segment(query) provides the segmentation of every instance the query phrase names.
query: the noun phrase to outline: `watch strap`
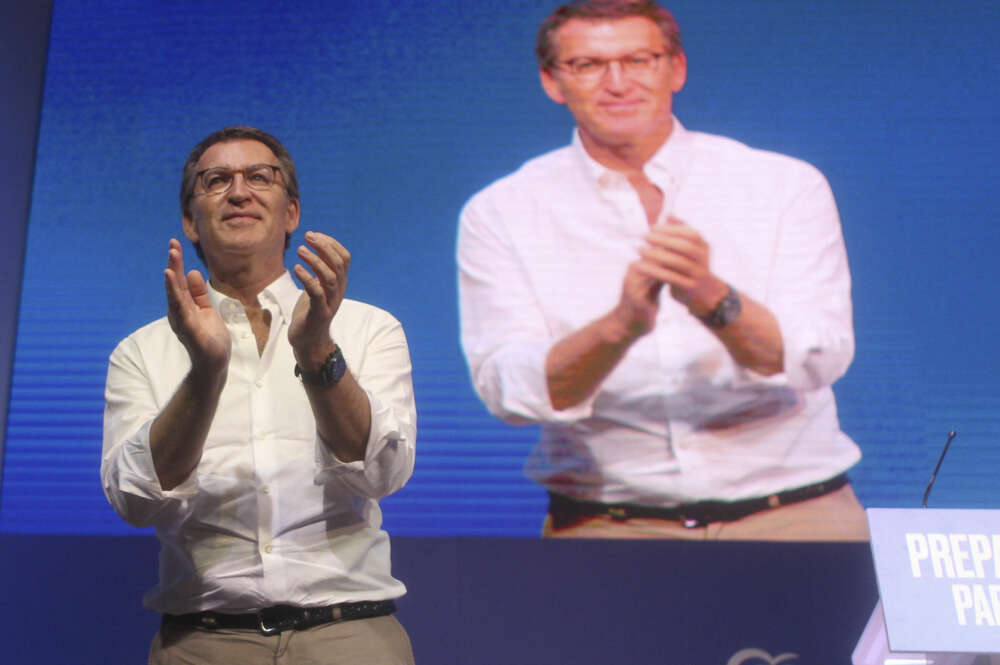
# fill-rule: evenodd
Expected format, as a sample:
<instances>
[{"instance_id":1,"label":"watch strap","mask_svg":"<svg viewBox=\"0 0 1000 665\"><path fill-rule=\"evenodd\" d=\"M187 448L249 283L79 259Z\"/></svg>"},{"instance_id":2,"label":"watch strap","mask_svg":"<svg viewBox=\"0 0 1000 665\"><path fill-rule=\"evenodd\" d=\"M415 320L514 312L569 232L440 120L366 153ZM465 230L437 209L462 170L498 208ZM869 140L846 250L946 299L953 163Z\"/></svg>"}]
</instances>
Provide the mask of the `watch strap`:
<instances>
[{"instance_id":1,"label":"watch strap","mask_svg":"<svg viewBox=\"0 0 1000 665\"><path fill-rule=\"evenodd\" d=\"M295 376L299 377L305 384L321 387L331 387L340 381L346 372L347 366L339 346L335 346L334 350L328 355L318 371L308 371L303 369L296 363L294 370Z\"/></svg>"}]
</instances>

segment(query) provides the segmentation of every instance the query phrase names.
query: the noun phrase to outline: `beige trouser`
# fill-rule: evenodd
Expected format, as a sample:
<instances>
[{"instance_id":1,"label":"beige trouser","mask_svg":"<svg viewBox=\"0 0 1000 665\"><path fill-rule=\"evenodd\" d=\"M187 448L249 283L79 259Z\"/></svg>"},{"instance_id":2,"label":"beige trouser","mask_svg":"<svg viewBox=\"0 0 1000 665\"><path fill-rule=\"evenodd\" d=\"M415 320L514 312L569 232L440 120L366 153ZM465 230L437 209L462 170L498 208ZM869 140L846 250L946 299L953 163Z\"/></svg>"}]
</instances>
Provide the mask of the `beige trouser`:
<instances>
[{"instance_id":1,"label":"beige trouser","mask_svg":"<svg viewBox=\"0 0 1000 665\"><path fill-rule=\"evenodd\" d=\"M403 627L392 615L380 617L325 624L301 631L288 630L274 636L266 636L254 630L211 630L197 627L165 626L156 635L150 648L149 665L414 665L410 641Z\"/></svg>"},{"instance_id":2,"label":"beige trouser","mask_svg":"<svg viewBox=\"0 0 1000 665\"><path fill-rule=\"evenodd\" d=\"M632 518L626 521L617 521L608 516L589 517L557 530L553 528L551 515L547 516L543 526L542 536L548 538L655 538L701 540L831 541L867 541L869 537L866 516L850 485L820 497L756 513L732 522L713 522L703 527L688 529L678 522L651 518Z\"/></svg>"}]
</instances>

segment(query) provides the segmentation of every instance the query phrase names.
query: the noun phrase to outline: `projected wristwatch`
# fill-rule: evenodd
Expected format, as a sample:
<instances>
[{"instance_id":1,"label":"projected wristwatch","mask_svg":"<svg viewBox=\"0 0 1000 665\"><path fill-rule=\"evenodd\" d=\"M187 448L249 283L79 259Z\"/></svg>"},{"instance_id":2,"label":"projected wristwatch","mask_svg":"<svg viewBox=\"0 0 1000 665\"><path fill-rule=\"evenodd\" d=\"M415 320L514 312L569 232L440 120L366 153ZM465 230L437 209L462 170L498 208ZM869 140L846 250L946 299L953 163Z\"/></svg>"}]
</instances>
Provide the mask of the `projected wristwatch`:
<instances>
[{"instance_id":1,"label":"projected wristwatch","mask_svg":"<svg viewBox=\"0 0 1000 665\"><path fill-rule=\"evenodd\" d=\"M711 313L703 317L698 317L709 327L715 329L721 328L731 323L737 319L741 312L742 307L738 292L732 286L727 284L728 292L716 306Z\"/></svg>"},{"instance_id":2,"label":"projected wristwatch","mask_svg":"<svg viewBox=\"0 0 1000 665\"><path fill-rule=\"evenodd\" d=\"M347 366L339 346L335 346L334 350L330 353L318 371L312 372L304 370L296 363L294 370L295 376L299 377L305 384L322 387L331 387L340 381L346 372Z\"/></svg>"}]
</instances>

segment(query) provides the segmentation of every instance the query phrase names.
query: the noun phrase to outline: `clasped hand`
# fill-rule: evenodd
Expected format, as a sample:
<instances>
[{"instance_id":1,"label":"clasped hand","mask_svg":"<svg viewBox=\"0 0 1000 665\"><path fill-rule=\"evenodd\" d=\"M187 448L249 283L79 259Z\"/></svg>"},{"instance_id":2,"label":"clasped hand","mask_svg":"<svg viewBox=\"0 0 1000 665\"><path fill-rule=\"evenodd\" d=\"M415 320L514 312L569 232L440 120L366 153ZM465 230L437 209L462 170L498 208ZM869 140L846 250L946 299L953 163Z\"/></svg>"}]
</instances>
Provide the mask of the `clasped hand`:
<instances>
[{"instance_id":1,"label":"clasped hand","mask_svg":"<svg viewBox=\"0 0 1000 665\"><path fill-rule=\"evenodd\" d=\"M666 223L653 227L645 237L643 246L639 250L639 258L628 266L619 303L616 309L617 315L631 333L638 336L652 329L658 309L658 298L664 285L669 285L672 298L686 306L694 316L705 317L725 295L728 287L711 272L709 263L710 251L708 244L697 231L672 215Z\"/></svg>"}]
</instances>

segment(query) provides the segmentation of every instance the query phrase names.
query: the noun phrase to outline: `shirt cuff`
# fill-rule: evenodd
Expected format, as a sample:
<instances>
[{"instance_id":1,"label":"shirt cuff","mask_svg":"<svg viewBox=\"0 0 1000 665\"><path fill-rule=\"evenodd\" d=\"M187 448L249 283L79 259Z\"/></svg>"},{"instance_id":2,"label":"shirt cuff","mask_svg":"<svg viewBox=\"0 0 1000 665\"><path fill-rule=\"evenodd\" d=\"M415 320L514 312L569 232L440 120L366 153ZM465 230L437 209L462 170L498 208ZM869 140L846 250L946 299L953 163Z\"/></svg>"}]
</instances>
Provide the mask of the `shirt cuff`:
<instances>
[{"instance_id":1,"label":"shirt cuff","mask_svg":"<svg viewBox=\"0 0 1000 665\"><path fill-rule=\"evenodd\" d=\"M370 408L370 432L366 443L364 459L346 462L339 459L317 433L316 440L316 462L320 472L330 472L336 474L363 473L367 465L372 464L373 460L380 455L390 441L398 441L404 438L397 419L389 407L383 404L369 391L365 390Z\"/></svg>"},{"instance_id":2,"label":"shirt cuff","mask_svg":"<svg viewBox=\"0 0 1000 665\"><path fill-rule=\"evenodd\" d=\"M136 434L124 441L118 454L118 488L122 492L155 501L167 499L184 499L195 495L198 489L197 472L192 472L181 484L170 490L163 490L155 470L150 447L150 430L152 421L144 425Z\"/></svg>"},{"instance_id":3,"label":"shirt cuff","mask_svg":"<svg viewBox=\"0 0 1000 665\"><path fill-rule=\"evenodd\" d=\"M831 385L844 374L853 356L853 342L849 339L844 339L825 331L805 326L790 329L790 334L783 337L784 355L784 373L788 383L792 388L800 390L814 390Z\"/></svg>"},{"instance_id":4,"label":"shirt cuff","mask_svg":"<svg viewBox=\"0 0 1000 665\"><path fill-rule=\"evenodd\" d=\"M523 424L540 423L559 424L572 423L591 416L597 391L579 404L558 411L552 407L545 368L548 354L556 342L546 340L541 342L523 343L499 351L481 365L475 380L480 396L491 413L511 424Z\"/></svg>"}]
</instances>

